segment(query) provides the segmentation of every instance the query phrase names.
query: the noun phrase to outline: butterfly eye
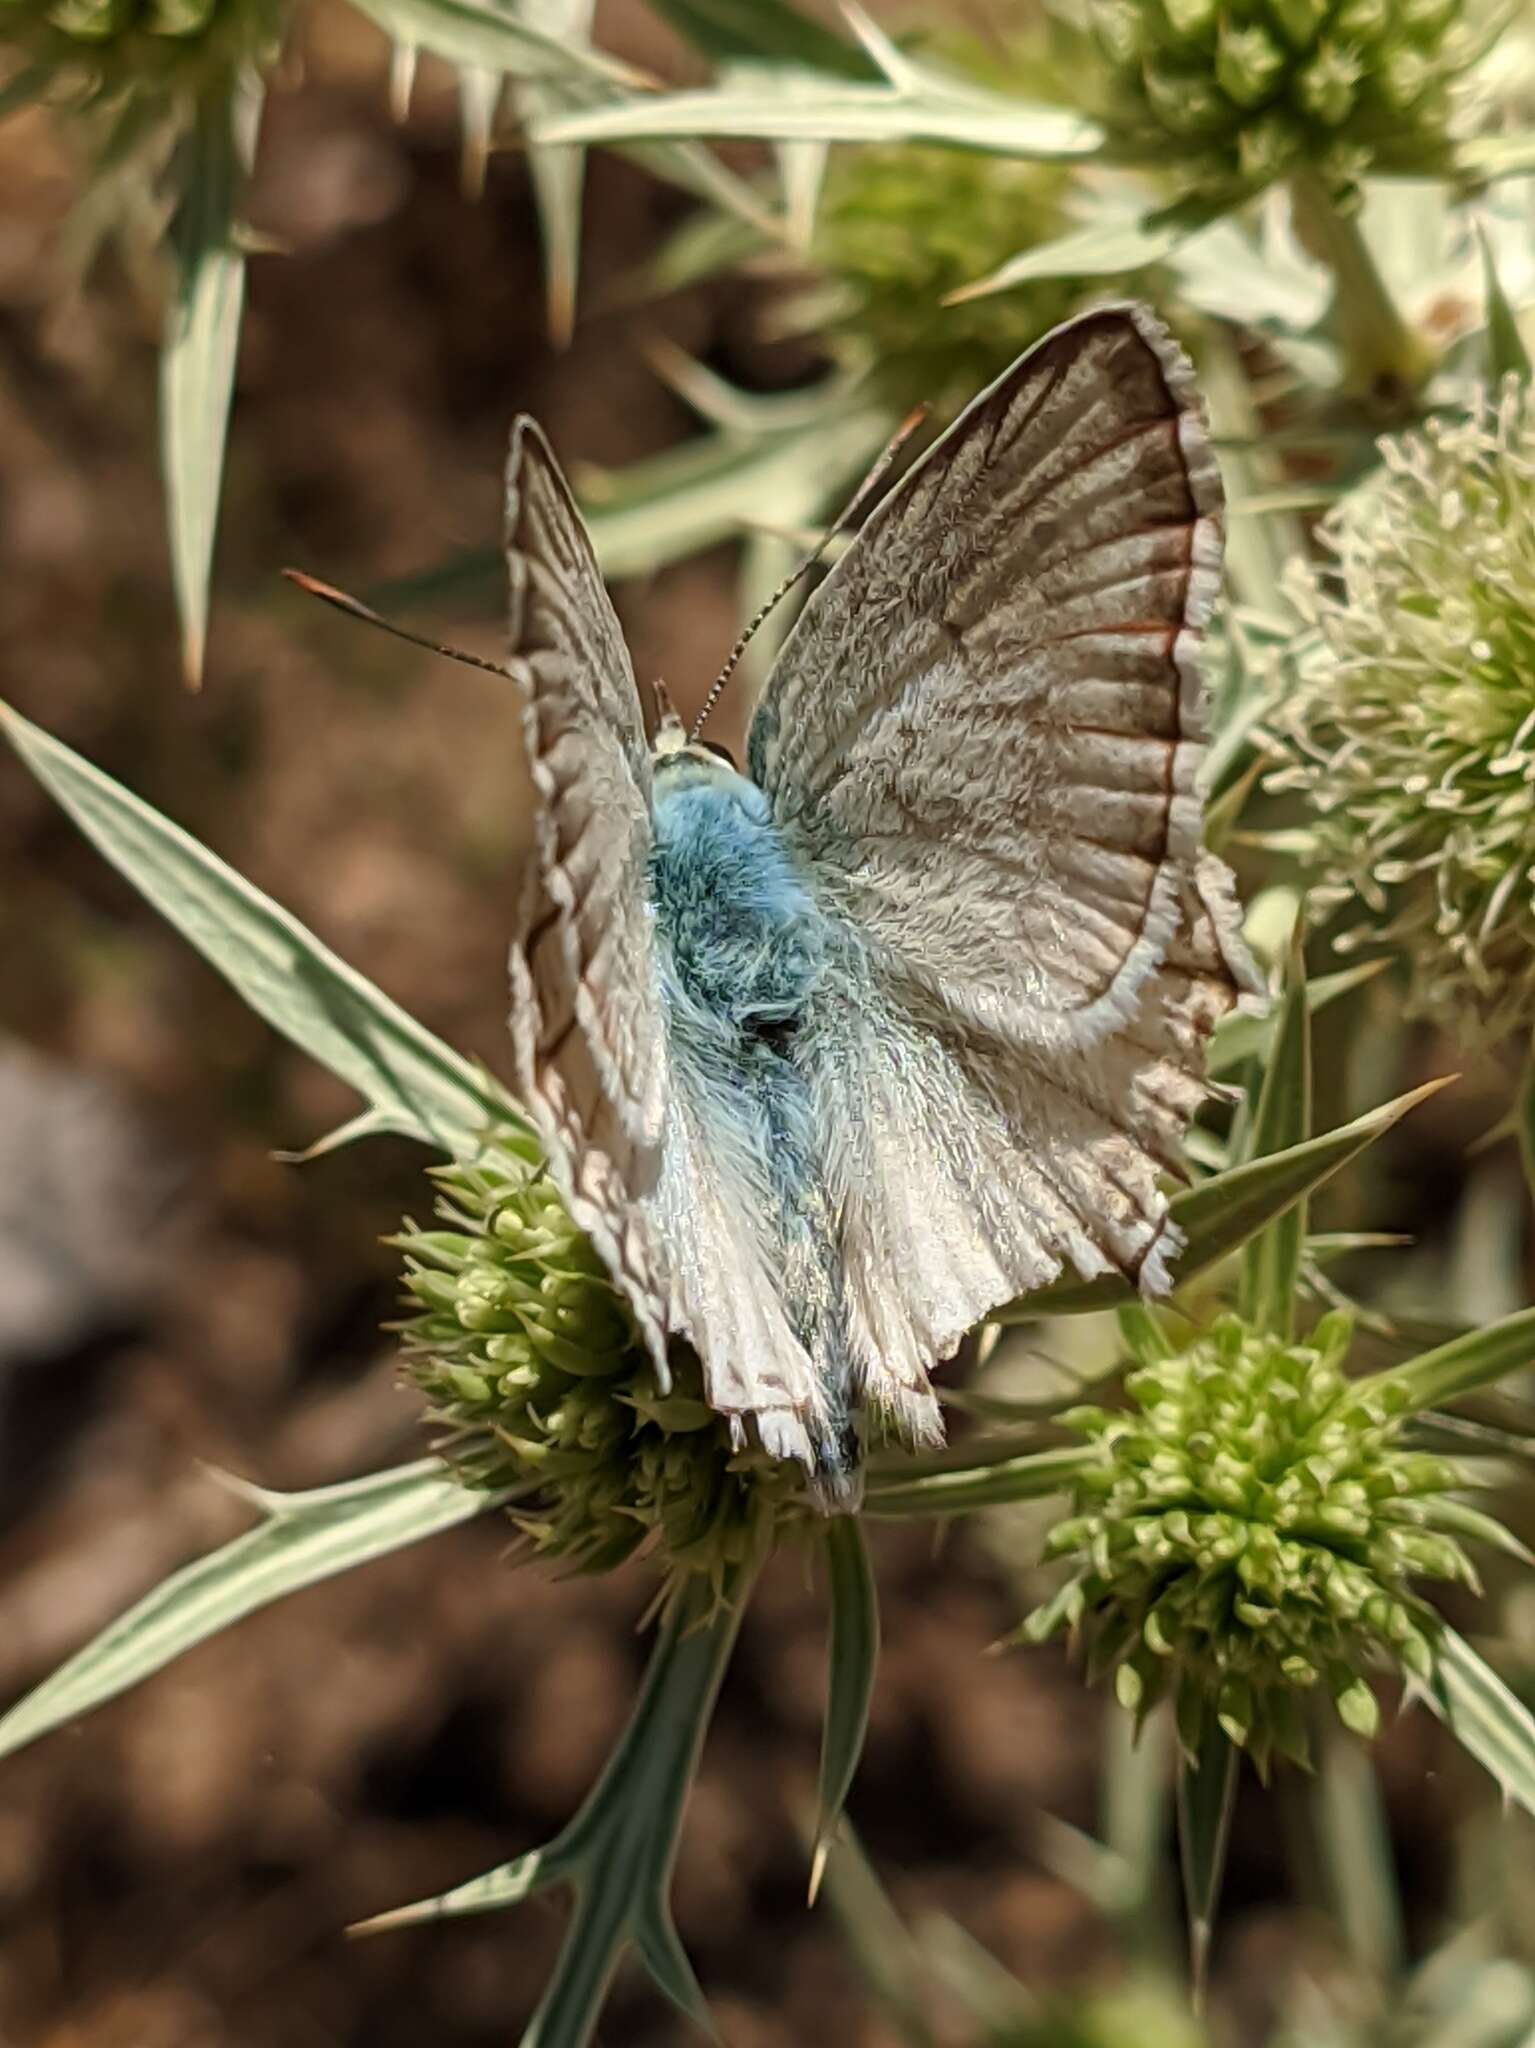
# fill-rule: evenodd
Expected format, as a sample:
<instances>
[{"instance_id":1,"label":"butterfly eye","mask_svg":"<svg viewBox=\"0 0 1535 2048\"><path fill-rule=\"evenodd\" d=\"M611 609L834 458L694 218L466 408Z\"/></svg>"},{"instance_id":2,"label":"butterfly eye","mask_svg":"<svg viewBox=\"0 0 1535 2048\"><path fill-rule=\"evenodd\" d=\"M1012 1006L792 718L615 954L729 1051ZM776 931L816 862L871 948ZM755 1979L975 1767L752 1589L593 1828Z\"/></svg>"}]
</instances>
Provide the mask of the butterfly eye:
<instances>
[{"instance_id":1,"label":"butterfly eye","mask_svg":"<svg viewBox=\"0 0 1535 2048\"><path fill-rule=\"evenodd\" d=\"M728 748L718 743L707 741L698 742L704 749L720 758L730 767L735 768L734 758Z\"/></svg>"}]
</instances>

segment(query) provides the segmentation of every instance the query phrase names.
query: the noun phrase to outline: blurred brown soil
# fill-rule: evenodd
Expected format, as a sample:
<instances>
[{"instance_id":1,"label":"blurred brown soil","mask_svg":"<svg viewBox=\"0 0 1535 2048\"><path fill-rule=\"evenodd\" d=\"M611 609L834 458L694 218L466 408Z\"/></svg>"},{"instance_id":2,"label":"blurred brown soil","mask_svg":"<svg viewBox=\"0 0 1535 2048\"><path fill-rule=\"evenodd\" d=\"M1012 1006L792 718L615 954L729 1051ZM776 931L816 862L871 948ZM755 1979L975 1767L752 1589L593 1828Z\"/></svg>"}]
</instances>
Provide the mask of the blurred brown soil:
<instances>
[{"instance_id":1,"label":"blurred brown soil","mask_svg":"<svg viewBox=\"0 0 1535 2048\"><path fill-rule=\"evenodd\" d=\"M500 453L513 410L536 413L565 458L620 462L670 443L690 424L638 353L642 334L664 334L763 389L806 375L806 357L755 339L751 296L734 283L641 308L620 287L682 202L611 158L591 165L582 322L568 354L546 347L526 178L514 156L494 159L483 204L460 196L451 89L430 66L408 125L387 118L382 41L340 9L311 24L304 76L274 98L254 218L287 252L254 261L219 557L208 688L193 700L179 690L154 461L154 306L120 265L61 303L54 264L71 171L48 124L28 117L0 127L0 632L7 696L212 845L448 1040L501 1061L505 940L527 805L505 689L348 625L277 580L287 561L361 588L495 539ZM0 2041L7 2048L469 2048L515 2040L555 1951L558 1906L348 1943L347 1922L479 1872L555 1831L590 1783L633 1695L647 1578L566 1584L505 1563L506 1530L485 1521L277 1606L5 1767L0 1805ZM392 1257L378 1239L426 1199L415 1151L381 1142L292 1169L271 1160L350 1114L347 1092L253 1019L6 759L0 762L0 1026L58 1066L107 1083L132 1119L119 1198L81 1227L140 1237L159 1284L135 1288L111 1340L56 1359L25 1388L27 1471L0 1446L0 1696L21 1691L179 1561L245 1525L204 1462L283 1488L322 1483L417 1454L416 1422L377 1327L392 1309ZM971 1542L880 1538L887 1649L854 1815L903 1907L948 1909L1028 1979L1056 1983L1104 1968L1109 1948L1091 1912L1036 1853L1039 1810L1091 1825L1099 1710L1054 1655L982 1656L1018 1615L1018 1595ZM785 1565L752 1607L690 1812L676 1890L679 1922L733 2048L888 2044L832 1922L804 1907L804 1858L791 1817L815 1772L825 1617L818 1592ZM728 556L716 554L617 593L639 666L696 702L735 628ZM1293 1953L1296 1923L1262 1906L1278 1884L1260 1827L1242 1847L1231 1955ZM602 2040L639 2048L689 2036L636 1975L613 1997ZM425 626L491 651L496 621L443 612ZM610 42L654 59L640 11L613 10Z\"/></svg>"}]
</instances>

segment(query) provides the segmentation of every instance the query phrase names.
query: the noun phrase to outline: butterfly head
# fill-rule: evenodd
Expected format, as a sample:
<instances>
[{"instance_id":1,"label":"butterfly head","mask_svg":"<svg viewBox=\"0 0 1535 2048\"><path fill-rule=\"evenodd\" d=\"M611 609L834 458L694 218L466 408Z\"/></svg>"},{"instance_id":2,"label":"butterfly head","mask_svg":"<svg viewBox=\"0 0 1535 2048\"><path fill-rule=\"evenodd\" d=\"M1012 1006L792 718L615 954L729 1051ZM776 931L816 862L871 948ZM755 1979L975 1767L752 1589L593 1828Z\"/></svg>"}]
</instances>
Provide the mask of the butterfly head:
<instances>
[{"instance_id":1,"label":"butterfly head","mask_svg":"<svg viewBox=\"0 0 1535 2048\"><path fill-rule=\"evenodd\" d=\"M652 770L672 789L706 781L725 785L745 780L740 775L730 751L721 744L691 738L677 715L668 710L656 734L652 747Z\"/></svg>"}]
</instances>

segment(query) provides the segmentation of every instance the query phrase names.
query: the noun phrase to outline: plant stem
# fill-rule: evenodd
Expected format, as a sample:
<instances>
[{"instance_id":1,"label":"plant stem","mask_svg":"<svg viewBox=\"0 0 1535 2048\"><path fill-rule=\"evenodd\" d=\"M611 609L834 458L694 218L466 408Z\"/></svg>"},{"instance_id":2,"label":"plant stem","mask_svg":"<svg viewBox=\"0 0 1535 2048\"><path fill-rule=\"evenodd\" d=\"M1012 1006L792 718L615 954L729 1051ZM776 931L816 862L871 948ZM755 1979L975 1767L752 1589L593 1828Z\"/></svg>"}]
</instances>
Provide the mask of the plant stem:
<instances>
[{"instance_id":1,"label":"plant stem","mask_svg":"<svg viewBox=\"0 0 1535 2048\"><path fill-rule=\"evenodd\" d=\"M1330 318L1345 361L1348 386L1378 406L1388 417L1403 416L1434 362L1433 352L1405 320L1390 293L1354 216L1340 210L1324 182L1313 170L1297 171L1289 181L1295 231L1304 248L1331 271L1336 284Z\"/></svg>"}]
</instances>

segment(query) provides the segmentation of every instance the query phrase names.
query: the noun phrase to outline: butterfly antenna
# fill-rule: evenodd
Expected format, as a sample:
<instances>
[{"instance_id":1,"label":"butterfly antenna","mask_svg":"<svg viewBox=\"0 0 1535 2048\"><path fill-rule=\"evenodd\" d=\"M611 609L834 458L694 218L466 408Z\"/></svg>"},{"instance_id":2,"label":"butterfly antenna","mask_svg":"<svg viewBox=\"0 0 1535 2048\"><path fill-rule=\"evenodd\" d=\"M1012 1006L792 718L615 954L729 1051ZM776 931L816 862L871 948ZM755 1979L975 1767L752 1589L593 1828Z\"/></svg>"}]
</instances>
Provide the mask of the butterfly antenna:
<instances>
[{"instance_id":1,"label":"butterfly antenna","mask_svg":"<svg viewBox=\"0 0 1535 2048\"><path fill-rule=\"evenodd\" d=\"M836 536L856 517L890 469L901 450L924 421L930 409L925 402L912 409L881 452L840 514L826 529L818 545L791 572L760 607L738 637L722 669L711 686L688 734L690 742L697 739L752 639L783 598L817 565Z\"/></svg>"},{"instance_id":2,"label":"butterfly antenna","mask_svg":"<svg viewBox=\"0 0 1535 2048\"><path fill-rule=\"evenodd\" d=\"M472 667L505 677L509 672L502 664L417 634L391 622L346 592L293 568L285 568L281 573L304 592L320 599L346 614L415 646Z\"/></svg>"}]
</instances>

